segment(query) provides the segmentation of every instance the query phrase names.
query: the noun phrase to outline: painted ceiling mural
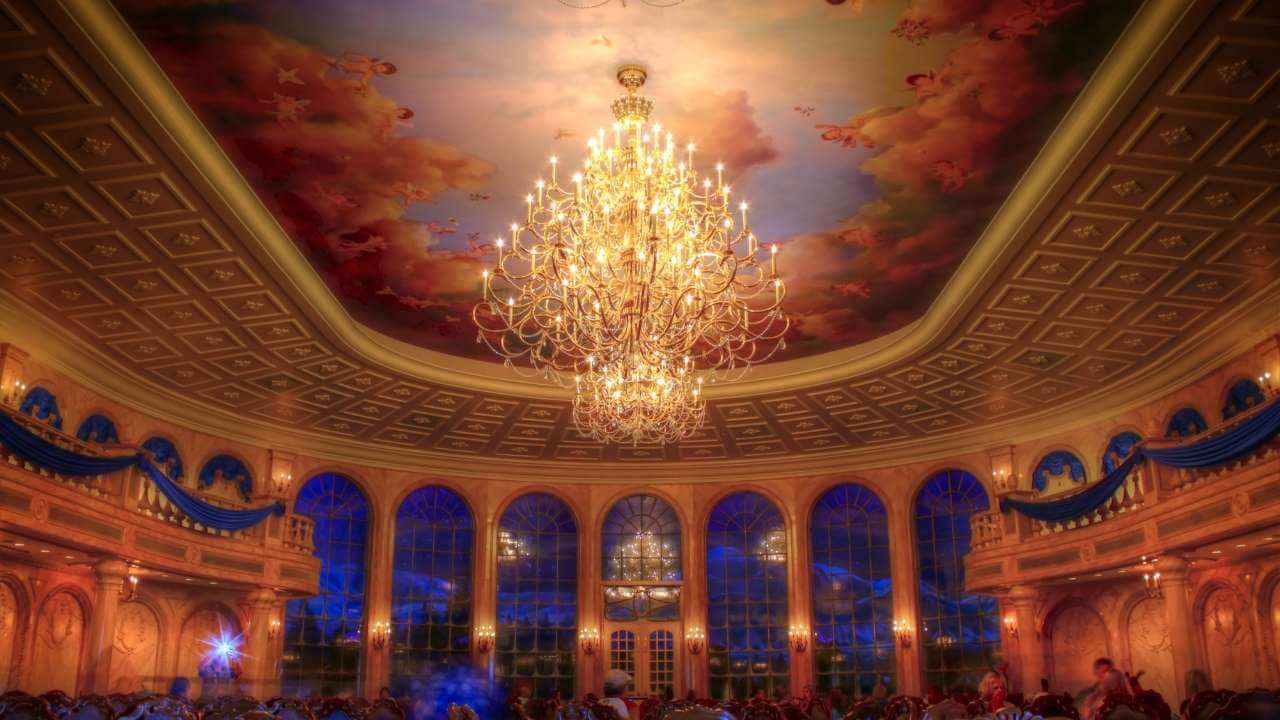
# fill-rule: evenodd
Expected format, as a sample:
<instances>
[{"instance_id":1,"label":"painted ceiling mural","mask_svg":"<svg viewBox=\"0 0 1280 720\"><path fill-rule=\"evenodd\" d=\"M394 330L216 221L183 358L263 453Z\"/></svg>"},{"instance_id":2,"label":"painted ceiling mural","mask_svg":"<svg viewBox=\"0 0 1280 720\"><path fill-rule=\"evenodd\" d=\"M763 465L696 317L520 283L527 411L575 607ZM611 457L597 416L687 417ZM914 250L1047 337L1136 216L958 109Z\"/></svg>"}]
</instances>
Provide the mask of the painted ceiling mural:
<instances>
[{"instance_id":1,"label":"painted ceiling mural","mask_svg":"<svg viewBox=\"0 0 1280 720\"><path fill-rule=\"evenodd\" d=\"M1137 0L688 0L664 8L672 0L388 0L119 0L119 8L175 85L355 319L394 338L446 353L489 359L469 323L493 240L523 209L523 199L553 153L576 165L589 134L613 121L608 104L620 91L612 76L618 64L639 60L651 70L645 93L656 101L655 119L694 143L705 162L722 159L739 195L752 203L754 229L765 242L779 241L794 328L782 359L847 347L892 332L920 317L940 291L1131 17Z\"/></svg>"}]
</instances>

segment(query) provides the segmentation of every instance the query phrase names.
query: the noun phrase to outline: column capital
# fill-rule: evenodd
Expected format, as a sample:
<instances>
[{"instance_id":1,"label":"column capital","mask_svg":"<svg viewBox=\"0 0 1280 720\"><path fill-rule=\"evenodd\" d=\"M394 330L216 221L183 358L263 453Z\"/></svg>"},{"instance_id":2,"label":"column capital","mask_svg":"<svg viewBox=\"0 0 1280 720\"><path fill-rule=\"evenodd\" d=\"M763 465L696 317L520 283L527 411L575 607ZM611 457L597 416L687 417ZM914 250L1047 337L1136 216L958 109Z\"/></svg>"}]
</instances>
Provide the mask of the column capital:
<instances>
[{"instance_id":1,"label":"column capital","mask_svg":"<svg viewBox=\"0 0 1280 720\"><path fill-rule=\"evenodd\" d=\"M1161 556L1157 561L1156 566L1160 573L1162 580L1175 583L1185 583L1190 571L1190 565L1186 559L1175 555Z\"/></svg>"},{"instance_id":2,"label":"column capital","mask_svg":"<svg viewBox=\"0 0 1280 720\"><path fill-rule=\"evenodd\" d=\"M273 589L266 587L260 587L249 593L246 599L246 604L252 609L258 609L269 610L274 607L277 600L277 595Z\"/></svg>"},{"instance_id":3,"label":"column capital","mask_svg":"<svg viewBox=\"0 0 1280 720\"><path fill-rule=\"evenodd\" d=\"M1040 593L1036 588L1025 585L1015 585L1010 588L1008 592L1009 601L1016 607L1021 606L1033 606L1039 599Z\"/></svg>"},{"instance_id":4,"label":"column capital","mask_svg":"<svg viewBox=\"0 0 1280 720\"><path fill-rule=\"evenodd\" d=\"M115 558L109 558L99 562L94 565L94 571L97 581L101 584L121 583L129 573L130 566L122 560Z\"/></svg>"}]
</instances>

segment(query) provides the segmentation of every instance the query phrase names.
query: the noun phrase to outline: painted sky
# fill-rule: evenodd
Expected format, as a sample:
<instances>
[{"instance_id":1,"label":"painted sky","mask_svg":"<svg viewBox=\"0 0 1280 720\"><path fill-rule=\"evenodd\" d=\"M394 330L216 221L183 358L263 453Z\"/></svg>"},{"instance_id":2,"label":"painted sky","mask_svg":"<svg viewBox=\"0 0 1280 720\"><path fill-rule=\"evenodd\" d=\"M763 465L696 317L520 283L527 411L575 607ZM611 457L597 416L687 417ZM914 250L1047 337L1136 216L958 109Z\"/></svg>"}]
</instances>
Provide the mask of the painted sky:
<instances>
[{"instance_id":1,"label":"painted sky","mask_svg":"<svg viewBox=\"0 0 1280 720\"><path fill-rule=\"evenodd\" d=\"M430 349L487 359L469 322L490 242L516 215L552 153L576 165L590 132L613 121L608 104L619 92L613 72L623 62L641 62L651 71L644 93L656 101L655 119L698 146L702 160L725 160L737 194L752 202L754 228L764 241L779 241L794 328L783 359L846 347L901 328L926 311L1128 20L1136 0L688 0L672 7L653 7L640 0L612 0L592 9L571 8L557 0L253 0L120 0L120 9L183 95L354 317L377 331Z\"/></svg>"}]
</instances>

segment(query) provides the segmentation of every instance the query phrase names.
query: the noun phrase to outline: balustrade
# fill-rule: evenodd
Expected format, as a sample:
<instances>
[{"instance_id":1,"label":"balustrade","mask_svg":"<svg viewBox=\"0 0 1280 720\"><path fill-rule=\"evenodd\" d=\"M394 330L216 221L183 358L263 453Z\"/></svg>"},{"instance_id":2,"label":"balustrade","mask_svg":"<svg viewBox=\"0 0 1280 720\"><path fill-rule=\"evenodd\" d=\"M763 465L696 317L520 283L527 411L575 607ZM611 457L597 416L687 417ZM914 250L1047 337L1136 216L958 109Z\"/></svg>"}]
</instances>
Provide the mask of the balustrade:
<instances>
[{"instance_id":1,"label":"balustrade","mask_svg":"<svg viewBox=\"0 0 1280 720\"><path fill-rule=\"evenodd\" d=\"M143 472L136 468L104 475L68 476L37 465L19 456L9 448L0 445L0 457L8 464L139 515L198 533L261 545L275 541L287 549L308 554L312 553L312 521L308 518L288 513L281 519L272 518L249 529L233 531L207 527L188 516L165 496ZM136 446L124 444L95 444L84 442L38 419L19 413L13 407L5 405L0 410L44 440L64 449L85 455L104 457L131 454L141 452ZM231 509L245 509L251 504L189 486L184 489L204 502ZM280 528L268 533L268 526L280 522ZM271 498L255 498L253 503L262 504Z\"/></svg>"}]
</instances>

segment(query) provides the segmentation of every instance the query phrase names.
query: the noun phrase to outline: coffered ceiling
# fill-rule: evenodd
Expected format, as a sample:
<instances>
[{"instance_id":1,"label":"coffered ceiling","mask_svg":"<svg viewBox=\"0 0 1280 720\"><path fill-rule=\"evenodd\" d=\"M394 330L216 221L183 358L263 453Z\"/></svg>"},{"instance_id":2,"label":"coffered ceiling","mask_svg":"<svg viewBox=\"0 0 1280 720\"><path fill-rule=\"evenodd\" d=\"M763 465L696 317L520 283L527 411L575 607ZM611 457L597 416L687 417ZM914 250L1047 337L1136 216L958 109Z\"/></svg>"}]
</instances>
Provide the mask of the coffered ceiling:
<instances>
[{"instance_id":1,"label":"coffered ceiling","mask_svg":"<svg viewBox=\"0 0 1280 720\"><path fill-rule=\"evenodd\" d=\"M1138 402L1245 346L1261 328L1276 325L1280 294L1280 122L1276 121L1280 67L1280 3L1147 3L1122 36L939 296L918 322L862 346L768 366L748 382L712 392L709 423L694 440L667 447L602 446L575 435L563 390L520 380L499 366L432 353L370 332L353 320L112 8L99 0L36 3L0 1L0 332L93 387L159 416L221 434L336 457L477 474L521 468L531 476L555 477L585 461L604 474L760 473L779 467L833 469L927 456L1037 433Z\"/></svg>"}]
</instances>

